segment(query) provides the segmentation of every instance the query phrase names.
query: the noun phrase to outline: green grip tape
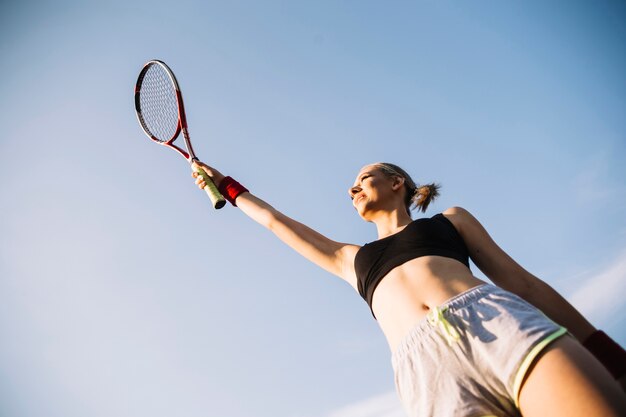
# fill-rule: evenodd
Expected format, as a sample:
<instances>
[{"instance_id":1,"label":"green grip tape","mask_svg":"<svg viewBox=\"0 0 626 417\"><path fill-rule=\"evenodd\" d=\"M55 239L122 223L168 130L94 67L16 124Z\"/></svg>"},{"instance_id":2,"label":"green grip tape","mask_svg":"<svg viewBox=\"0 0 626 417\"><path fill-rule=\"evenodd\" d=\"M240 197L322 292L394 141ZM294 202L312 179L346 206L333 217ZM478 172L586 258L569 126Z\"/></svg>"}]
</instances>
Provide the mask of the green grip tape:
<instances>
[{"instance_id":1,"label":"green grip tape","mask_svg":"<svg viewBox=\"0 0 626 417\"><path fill-rule=\"evenodd\" d=\"M211 200L214 208L217 209L221 209L225 205L226 201L217 188L215 184L205 171L199 168L196 172L201 175L206 184L204 188L205 191Z\"/></svg>"}]
</instances>

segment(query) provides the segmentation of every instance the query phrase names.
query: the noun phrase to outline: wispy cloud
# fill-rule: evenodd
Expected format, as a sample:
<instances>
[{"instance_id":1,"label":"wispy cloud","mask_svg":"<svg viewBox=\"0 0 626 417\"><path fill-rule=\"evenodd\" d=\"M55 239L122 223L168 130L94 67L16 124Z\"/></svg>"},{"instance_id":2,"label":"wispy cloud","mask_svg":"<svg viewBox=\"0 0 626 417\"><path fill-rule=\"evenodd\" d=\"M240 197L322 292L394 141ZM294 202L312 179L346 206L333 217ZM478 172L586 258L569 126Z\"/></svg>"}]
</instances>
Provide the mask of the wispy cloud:
<instances>
[{"instance_id":1,"label":"wispy cloud","mask_svg":"<svg viewBox=\"0 0 626 417\"><path fill-rule=\"evenodd\" d=\"M623 195L625 190L623 181L616 181L615 175L611 173L611 169L614 165L614 157L607 151L598 151L595 155L591 156L579 167L578 172L572 179L571 185L573 189L573 193L574 201L582 206L602 204L620 203L619 196Z\"/></svg>"},{"instance_id":2,"label":"wispy cloud","mask_svg":"<svg viewBox=\"0 0 626 417\"><path fill-rule=\"evenodd\" d=\"M406 417L406 416L396 392L393 391L388 393L383 394L368 398L353 404L351 404L335 410L323 417Z\"/></svg>"},{"instance_id":3,"label":"wispy cloud","mask_svg":"<svg viewBox=\"0 0 626 417\"><path fill-rule=\"evenodd\" d=\"M613 262L601 270L590 274L584 281L585 283L573 292L568 298L583 314L595 324L603 326L610 322L615 315L619 313L624 306L624 297L626 294L626 250L623 250Z\"/></svg>"}]
</instances>

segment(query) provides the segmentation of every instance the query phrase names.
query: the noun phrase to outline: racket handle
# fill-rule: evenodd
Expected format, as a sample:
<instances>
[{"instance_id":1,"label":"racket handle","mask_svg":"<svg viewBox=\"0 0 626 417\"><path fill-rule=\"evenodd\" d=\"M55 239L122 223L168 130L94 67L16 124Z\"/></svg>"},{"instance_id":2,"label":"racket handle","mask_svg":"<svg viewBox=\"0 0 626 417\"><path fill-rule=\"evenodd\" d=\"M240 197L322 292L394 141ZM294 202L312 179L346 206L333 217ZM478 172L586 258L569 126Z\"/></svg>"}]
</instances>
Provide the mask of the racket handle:
<instances>
[{"instance_id":1,"label":"racket handle","mask_svg":"<svg viewBox=\"0 0 626 417\"><path fill-rule=\"evenodd\" d=\"M205 171L201 169L195 169L195 171L202 177L206 184L204 188L205 191L211 200L214 208L216 209L220 209L224 206L226 201L217 188L215 184Z\"/></svg>"}]
</instances>

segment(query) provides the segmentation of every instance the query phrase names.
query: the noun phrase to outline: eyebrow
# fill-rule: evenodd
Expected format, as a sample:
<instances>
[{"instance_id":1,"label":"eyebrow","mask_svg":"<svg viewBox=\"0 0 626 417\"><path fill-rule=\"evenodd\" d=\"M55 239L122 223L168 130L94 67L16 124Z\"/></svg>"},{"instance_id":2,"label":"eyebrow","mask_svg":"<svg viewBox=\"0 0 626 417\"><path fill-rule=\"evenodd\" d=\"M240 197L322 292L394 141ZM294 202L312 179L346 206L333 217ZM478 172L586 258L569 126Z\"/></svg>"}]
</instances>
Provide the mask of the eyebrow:
<instances>
[{"instance_id":1,"label":"eyebrow","mask_svg":"<svg viewBox=\"0 0 626 417\"><path fill-rule=\"evenodd\" d=\"M370 174L371 174L371 171L367 171L359 175L357 180L351 187L350 185L349 192L354 187L358 185L362 182L363 176Z\"/></svg>"},{"instance_id":2,"label":"eyebrow","mask_svg":"<svg viewBox=\"0 0 626 417\"><path fill-rule=\"evenodd\" d=\"M364 176L369 175L371 175L371 171L367 171L363 173L359 176L359 183L362 182Z\"/></svg>"}]
</instances>

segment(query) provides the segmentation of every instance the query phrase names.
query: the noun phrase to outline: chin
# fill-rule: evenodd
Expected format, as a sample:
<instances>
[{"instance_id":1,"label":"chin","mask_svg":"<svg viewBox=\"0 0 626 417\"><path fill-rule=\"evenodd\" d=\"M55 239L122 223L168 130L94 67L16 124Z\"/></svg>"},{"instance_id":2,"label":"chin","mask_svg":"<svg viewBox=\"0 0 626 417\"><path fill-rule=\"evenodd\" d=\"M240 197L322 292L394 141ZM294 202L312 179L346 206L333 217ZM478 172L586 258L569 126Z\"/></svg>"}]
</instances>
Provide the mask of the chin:
<instances>
[{"instance_id":1,"label":"chin","mask_svg":"<svg viewBox=\"0 0 626 417\"><path fill-rule=\"evenodd\" d=\"M357 208L357 212L360 218L365 221L368 222L372 222L372 220L368 217L367 212L364 212L358 209Z\"/></svg>"}]
</instances>

